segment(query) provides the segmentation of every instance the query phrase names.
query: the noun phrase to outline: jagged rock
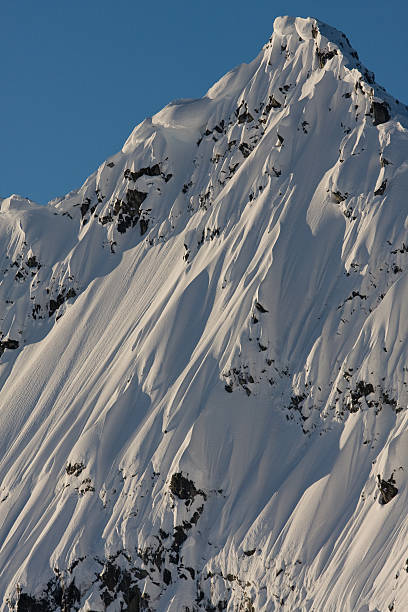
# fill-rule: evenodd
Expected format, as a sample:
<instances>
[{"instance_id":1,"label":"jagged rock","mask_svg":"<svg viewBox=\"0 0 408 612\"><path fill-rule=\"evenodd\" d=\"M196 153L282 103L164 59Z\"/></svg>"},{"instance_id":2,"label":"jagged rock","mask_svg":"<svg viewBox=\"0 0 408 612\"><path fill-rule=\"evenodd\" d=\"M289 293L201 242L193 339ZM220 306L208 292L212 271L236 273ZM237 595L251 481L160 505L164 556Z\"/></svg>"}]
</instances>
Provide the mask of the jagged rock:
<instances>
[{"instance_id":1,"label":"jagged rock","mask_svg":"<svg viewBox=\"0 0 408 612\"><path fill-rule=\"evenodd\" d=\"M359 381L355 389L350 393L351 403L349 406L349 412L357 412L360 408L360 399L364 397L365 398L374 392L374 386L370 383L366 383L363 381ZM372 406L372 402L368 402L368 406Z\"/></svg>"},{"instance_id":2,"label":"jagged rock","mask_svg":"<svg viewBox=\"0 0 408 612\"><path fill-rule=\"evenodd\" d=\"M321 50L317 48L316 51L316 55L318 56L319 64L319 68L323 68L327 61L331 59L337 55L337 49L329 50Z\"/></svg>"},{"instance_id":3,"label":"jagged rock","mask_svg":"<svg viewBox=\"0 0 408 612\"><path fill-rule=\"evenodd\" d=\"M148 219L140 219L140 232L142 236L147 232L149 221Z\"/></svg>"},{"instance_id":4,"label":"jagged rock","mask_svg":"<svg viewBox=\"0 0 408 612\"><path fill-rule=\"evenodd\" d=\"M68 475L72 475L79 476L81 472L85 469L85 465L81 462L77 462L73 464L69 463L68 463L65 469Z\"/></svg>"},{"instance_id":5,"label":"jagged rock","mask_svg":"<svg viewBox=\"0 0 408 612\"><path fill-rule=\"evenodd\" d=\"M39 268L40 266L39 262L37 262L36 257L33 255L27 259L26 265L30 268Z\"/></svg>"},{"instance_id":6,"label":"jagged rock","mask_svg":"<svg viewBox=\"0 0 408 612\"><path fill-rule=\"evenodd\" d=\"M9 339L3 340L0 343L3 349L15 350L15 349L19 348L19 341L13 339L7 338Z\"/></svg>"},{"instance_id":7,"label":"jagged rock","mask_svg":"<svg viewBox=\"0 0 408 612\"><path fill-rule=\"evenodd\" d=\"M146 167L134 172L127 168L124 172L124 176L125 178L134 182L138 180L141 176L145 175L151 177L156 176L160 176L161 172L159 164L155 164L151 167Z\"/></svg>"},{"instance_id":8,"label":"jagged rock","mask_svg":"<svg viewBox=\"0 0 408 612\"><path fill-rule=\"evenodd\" d=\"M380 493L379 500L380 504L384 505L388 503L397 495L398 491L397 487L395 487L395 481L392 476L388 481L381 478L380 475L377 475L377 482Z\"/></svg>"},{"instance_id":9,"label":"jagged rock","mask_svg":"<svg viewBox=\"0 0 408 612\"><path fill-rule=\"evenodd\" d=\"M264 112L265 114L269 113L272 109L272 108L277 109L277 108L281 108L282 105L281 104L272 94L270 97L269 95L269 100L265 107Z\"/></svg>"},{"instance_id":10,"label":"jagged rock","mask_svg":"<svg viewBox=\"0 0 408 612\"><path fill-rule=\"evenodd\" d=\"M64 302L65 298L64 294L58 294L56 298L57 299L51 299L49 303L49 316L51 317L56 311Z\"/></svg>"},{"instance_id":11,"label":"jagged rock","mask_svg":"<svg viewBox=\"0 0 408 612\"><path fill-rule=\"evenodd\" d=\"M90 207L91 200L89 198L85 198L84 202L81 204L80 209L81 213L81 217L84 218Z\"/></svg>"},{"instance_id":12,"label":"jagged rock","mask_svg":"<svg viewBox=\"0 0 408 612\"><path fill-rule=\"evenodd\" d=\"M250 154L252 151L251 147L246 143L244 142L239 145L239 149L244 157L247 158Z\"/></svg>"},{"instance_id":13,"label":"jagged rock","mask_svg":"<svg viewBox=\"0 0 408 612\"><path fill-rule=\"evenodd\" d=\"M341 192L339 191L332 191L332 195L333 199L336 203L340 203L346 200L347 198L347 194L341 194Z\"/></svg>"},{"instance_id":14,"label":"jagged rock","mask_svg":"<svg viewBox=\"0 0 408 612\"><path fill-rule=\"evenodd\" d=\"M135 189L133 190L128 190L126 193L127 205L132 208L136 210L138 213L140 205L143 203L146 198L148 194Z\"/></svg>"},{"instance_id":15,"label":"jagged rock","mask_svg":"<svg viewBox=\"0 0 408 612\"><path fill-rule=\"evenodd\" d=\"M196 495L202 493L201 491L197 490L193 481L188 479L182 475L181 471L172 475L170 483L170 489L173 494L180 499L185 500L193 500Z\"/></svg>"},{"instance_id":16,"label":"jagged rock","mask_svg":"<svg viewBox=\"0 0 408 612\"><path fill-rule=\"evenodd\" d=\"M163 580L166 585L167 585L171 584L172 580L172 576L170 570L169 571L166 567L163 572Z\"/></svg>"},{"instance_id":17,"label":"jagged rock","mask_svg":"<svg viewBox=\"0 0 408 612\"><path fill-rule=\"evenodd\" d=\"M372 111L374 118L373 124L376 126L389 121L390 117L389 107L387 103L382 101L373 101L372 106Z\"/></svg>"}]
</instances>

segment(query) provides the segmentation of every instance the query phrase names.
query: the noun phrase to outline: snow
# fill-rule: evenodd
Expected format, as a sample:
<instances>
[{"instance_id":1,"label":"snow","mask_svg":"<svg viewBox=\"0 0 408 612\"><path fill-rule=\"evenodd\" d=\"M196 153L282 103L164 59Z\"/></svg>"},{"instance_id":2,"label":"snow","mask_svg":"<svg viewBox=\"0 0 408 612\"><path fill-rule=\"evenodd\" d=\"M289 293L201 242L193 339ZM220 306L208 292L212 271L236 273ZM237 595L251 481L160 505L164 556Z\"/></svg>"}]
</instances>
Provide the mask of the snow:
<instances>
[{"instance_id":1,"label":"snow","mask_svg":"<svg viewBox=\"0 0 408 612\"><path fill-rule=\"evenodd\" d=\"M16 195L1 201L0 230L1 281L0 550L2 609L22 610L22 592L54 610L63 609L46 584L74 584L80 594L69 603L70 610L130 610L128 579L151 610L203 610L225 605L227 610L366 610L403 609L408 597L406 562L407 445L408 353L407 328L408 252L407 219L408 159L407 110L376 84L343 34L316 20L286 17L275 19L273 35L255 60L228 73L200 100L176 100L135 128L120 152L110 158L75 191L42 207ZM395 481L399 493L386 505L379 504L377 475ZM177 497L171 486L174 474L181 474L196 487L189 499ZM378 124L372 104L386 102L390 118Z\"/></svg>"}]
</instances>

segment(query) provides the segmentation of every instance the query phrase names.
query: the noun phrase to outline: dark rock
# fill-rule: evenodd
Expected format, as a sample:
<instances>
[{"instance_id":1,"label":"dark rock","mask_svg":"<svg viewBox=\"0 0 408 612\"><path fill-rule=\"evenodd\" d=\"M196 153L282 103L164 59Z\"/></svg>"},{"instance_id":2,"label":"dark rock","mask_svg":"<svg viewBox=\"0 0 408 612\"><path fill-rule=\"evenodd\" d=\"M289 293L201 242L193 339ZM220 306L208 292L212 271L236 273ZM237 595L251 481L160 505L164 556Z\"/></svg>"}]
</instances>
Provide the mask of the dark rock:
<instances>
[{"instance_id":1,"label":"dark rock","mask_svg":"<svg viewBox=\"0 0 408 612\"><path fill-rule=\"evenodd\" d=\"M107 167L111 168L115 166L114 162L110 162L106 164L107 166Z\"/></svg>"},{"instance_id":2,"label":"dark rock","mask_svg":"<svg viewBox=\"0 0 408 612\"><path fill-rule=\"evenodd\" d=\"M182 545L185 541L187 539L187 535L184 531L182 526L176 526L174 529L173 541L172 548L174 551L178 553Z\"/></svg>"},{"instance_id":3,"label":"dark rock","mask_svg":"<svg viewBox=\"0 0 408 612\"><path fill-rule=\"evenodd\" d=\"M233 391L232 387L231 386L226 384L225 386L225 390L229 393L232 393Z\"/></svg>"},{"instance_id":4,"label":"dark rock","mask_svg":"<svg viewBox=\"0 0 408 612\"><path fill-rule=\"evenodd\" d=\"M244 142L239 145L239 149L243 156L246 158L249 156L252 150L248 144Z\"/></svg>"},{"instance_id":5,"label":"dark rock","mask_svg":"<svg viewBox=\"0 0 408 612\"><path fill-rule=\"evenodd\" d=\"M336 203L340 203L346 200L347 198L347 194L343 194L339 191L332 191L331 195Z\"/></svg>"},{"instance_id":6,"label":"dark rock","mask_svg":"<svg viewBox=\"0 0 408 612\"><path fill-rule=\"evenodd\" d=\"M76 297L77 294L73 288L70 288L66 294L65 295L65 299L67 300Z\"/></svg>"},{"instance_id":7,"label":"dark rock","mask_svg":"<svg viewBox=\"0 0 408 612\"><path fill-rule=\"evenodd\" d=\"M266 313L269 311L263 307L257 300L254 305L257 310L262 313Z\"/></svg>"},{"instance_id":8,"label":"dark rock","mask_svg":"<svg viewBox=\"0 0 408 612\"><path fill-rule=\"evenodd\" d=\"M371 109L372 115L373 113L374 119L373 124L376 126L383 123L387 122L390 118L389 107L387 103L383 102L373 101Z\"/></svg>"},{"instance_id":9,"label":"dark rock","mask_svg":"<svg viewBox=\"0 0 408 612\"><path fill-rule=\"evenodd\" d=\"M190 519L191 523L195 525L198 521L203 511L204 507L203 505L201 506L200 506Z\"/></svg>"},{"instance_id":10,"label":"dark rock","mask_svg":"<svg viewBox=\"0 0 408 612\"><path fill-rule=\"evenodd\" d=\"M41 598L37 599L28 594L22 592L19 595L16 605L16 612L52 612L50 605L46 598Z\"/></svg>"},{"instance_id":11,"label":"dark rock","mask_svg":"<svg viewBox=\"0 0 408 612\"><path fill-rule=\"evenodd\" d=\"M128 207L135 209L139 213L139 208L146 198L148 194L146 192L142 192L135 189L136 190L127 190L126 195L127 203Z\"/></svg>"},{"instance_id":12,"label":"dark rock","mask_svg":"<svg viewBox=\"0 0 408 612\"><path fill-rule=\"evenodd\" d=\"M171 584L172 580L172 576L170 571L166 568L165 568L163 572L163 580L166 585L167 585Z\"/></svg>"},{"instance_id":13,"label":"dark rock","mask_svg":"<svg viewBox=\"0 0 408 612\"><path fill-rule=\"evenodd\" d=\"M108 222L112 222L113 220L111 214L109 214L105 216L99 218L99 222L103 225L107 224Z\"/></svg>"},{"instance_id":14,"label":"dark rock","mask_svg":"<svg viewBox=\"0 0 408 612\"><path fill-rule=\"evenodd\" d=\"M196 488L193 481L190 480L183 476L181 472L172 475L170 483L170 489L173 495L183 500L193 500L196 495L200 493Z\"/></svg>"},{"instance_id":15,"label":"dark rock","mask_svg":"<svg viewBox=\"0 0 408 612\"><path fill-rule=\"evenodd\" d=\"M359 297L361 299L367 300L367 296L359 293L359 291L355 291L353 290L351 295L345 300L346 302L351 300L355 298L355 297Z\"/></svg>"},{"instance_id":16,"label":"dark rock","mask_svg":"<svg viewBox=\"0 0 408 612\"><path fill-rule=\"evenodd\" d=\"M387 179L385 179L377 190L374 191L374 195L383 195L386 189L387 183Z\"/></svg>"},{"instance_id":17,"label":"dark rock","mask_svg":"<svg viewBox=\"0 0 408 612\"><path fill-rule=\"evenodd\" d=\"M397 402L394 398L390 397L388 393L386 391L382 390L381 391L381 399L382 403L383 403L390 406L394 409L398 408L397 407Z\"/></svg>"},{"instance_id":18,"label":"dark rock","mask_svg":"<svg viewBox=\"0 0 408 612\"><path fill-rule=\"evenodd\" d=\"M297 412L301 413L302 405L303 401L305 400L307 396L303 393L304 394L295 395L291 396L290 405L289 403L288 409L291 410L293 409L299 411Z\"/></svg>"},{"instance_id":19,"label":"dark rock","mask_svg":"<svg viewBox=\"0 0 408 612\"><path fill-rule=\"evenodd\" d=\"M338 54L336 49L330 50L321 50L317 48L316 51L316 55L318 56L319 62L319 68L323 68L327 61L331 59Z\"/></svg>"},{"instance_id":20,"label":"dark rock","mask_svg":"<svg viewBox=\"0 0 408 612\"><path fill-rule=\"evenodd\" d=\"M250 550L244 551L244 555L247 556L252 556L256 551L256 549L252 549Z\"/></svg>"},{"instance_id":21,"label":"dark rock","mask_svg":"<svg viewBox=\"0 0 408 612\"><path fill-rule=\"evenodd\" d=\"M141 580L147 577L148 576L148 572L146 570L139 568L135 568L132 570L137 579Z\"/></svg>"},{"instance_id":22,"label":"dark rock","mask_svg":"<svg viewBox=\"0 0 408 612\"><path fill-rule=\"evenodd\" d=\"M269 100L265 107L264 112L264 114L268 114L272 109L272 108L276 109L281 107L282 106L280 102L276 100L276 99L272 94L270 97L269 95Z\"/></svg>"},{"instance_id":23,"label":"dark rock","mask_svg":"<svg viewBox=\"0 0 408 612\"><path fill-rule=\"evenodd\" d=\"M141 176L145 175L151 177L156 176L160 176L161 172L159 164L155 164L151 167L142 168L135 172L134 172L129 169L124 170L124 176L127 180L131 180L134 182L138 180Z\"/></svg>"},{"instance_id":24,"label":"dark rock","mask_svg":"<svg viewBox=\"0 0 408 612\"><path fill-rule=\"evenodd\" d=\"M148 219L140 219L140 231L142 236L147 232L149 221Z\"/></svg>"},{"instance_id":25,"label":"dark rock","mask_svg":"<svg viewBox=\"0 0 408 612\"><path fill-rule=\"evenodd\" d=\"M397 494L399 490L395 486L395 481L392 476L388 481L381 479L380 475L377 475L378 482L377 483L380 491L379 502L380 504L384 505L391 501Z\"/></svg>"},{"instance_id":26,"label":"dark rock","mask_svg":"<svg viewBox=\"0 0 408 612\"><path fill-rule=\"evenodd\" d=\"M244 110L238 117L238 123L241 124L247 122L245 123L249 123L253 121L253 116L246 110Z\"/></svg>"},{"instance_id":27,"label":"dark rock","mask_svg":"<svg viewBox=\"0 0 408 612\"><path fill-rule=\"evenodd\" d=\"M37 262L36 257L33 255L27 259L26 265L30 268L39 268L40 266L39 262Z\"/></svg>"},{"instance_id":28,"label":"dark rock","mask_svg":"<svg viewBox=\"0 0 408 612\"><path fill-rule=\"evenodd\" d=\"M0 346L2 346L3 350L5 349L14 350L18 348L19 348L19 341L13 339L7 338L9 339L3 340L0 342Z\"/></svg>"},{"instance_id":29,"label":"dark rock","mask_svg":"<svg viewBox=\"0 0 408 612\"><path fill-rule=\"evenodd\" d=\"M360 399L369 395L374 392L374 386L370 383L366 383L363 381L359 381L355 389L350 393L351 401L351 405L348 410L351 412L357 412L360 408ZM371 408L372 403L368 401L368 404Z\"/></svg>"},{"instance_id":30,"label":"dark rock","mask_svg":"<svg viewBox=\"0 0 408 612\"><path fill-rule=\"evenodd\" d=\"M80 207L81 215L82 219L86 214L87 213L90 206L91 201L89 198L85 198L84 202L83 202Z\"/></svg>"},{"instance_id":31,"label":"dark rock","mask_svg":"<svg viewBox=\"0 0 408 612\"><path fill-rule=\"evenodd\" d=\"M51 317L56 311L64 302L65 300L65 296L61 293L59 294L58 294L55 300L51 299L49 303L49 316Z\"/></svg>"},{"instance_id":32,"label":"dark rock","mask_svg":"<svg viewBox=\"0 0 408 612\"><path fill-rule=\"evenodd\" d=\"M67 474L70 475L74 475L77 477L79 476L81 472L85 469L85 465L81 462L77 462L72 464L68 463L65 469Z\"/></svg>"}]
</instances>

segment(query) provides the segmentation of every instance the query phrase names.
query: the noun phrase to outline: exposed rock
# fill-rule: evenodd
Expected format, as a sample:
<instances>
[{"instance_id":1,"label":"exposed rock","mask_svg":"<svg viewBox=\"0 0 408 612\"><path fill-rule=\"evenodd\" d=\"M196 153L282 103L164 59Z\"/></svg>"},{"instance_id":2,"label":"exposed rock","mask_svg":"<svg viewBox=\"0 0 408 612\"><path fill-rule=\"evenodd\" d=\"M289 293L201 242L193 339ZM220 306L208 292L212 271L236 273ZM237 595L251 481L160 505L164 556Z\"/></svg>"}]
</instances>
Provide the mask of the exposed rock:
<instances>
[{"instance_id":1,"label":"exposed rock","mask_svg":"<svg viewBox=\"0 0 408 612\"><path fill-rule=\"evenodd\" d=\"M349 406L349 412L357 412L360 408L360 399L364 397L365 398L374 392L374 388L371 383L367 383L363 381L359 381L356 387L350 394L351 402ZM369 406L373 406L371 402L367 402Z\"/></svg>"},{"instance_id":2,"label":"exposed rock","mask_svg":"<svg viewBox=\"0 0 408 612\"><path fill-rule=\"evenodd\" d=\"M190 480L183 476L181 472L172 475L170 483L170 489L173 495L174 495L180 499L193 501L194 497L199 494L204 495L202 491L196 489L194 482Z\"/></svg>"},{"instance_id":3,"label":"exposed rock","mask_svg":"<svg viewBox=\"0 0 408 612\"><path fill-rule=\"evenodd\" d=\"M140 219L140 231L142 236L147 232L149 221L148 219Z\"/></svg>"},{"instance_id":4,"label":"exposed rock","mask_svg":"<svg viewBox=\"0 0 408 612\"><path fill-rule=\"evenodd\" d=\"M246 143L244 142L239 145L239 149L244 157L247 158L250 154L252 151L251 147Z\"/></svg>"},{"instance_id":5,"label":"exposed rock","mask_svg":"<svg viewBox=\"0 0 408 612\"><path fill-rule=\"evenodd\" d=\"M124 176L125 178L134 182L139 178L144 175L151 177L156 176L160 176L161 172L159 164L155 164L151 167L142 168L135 172L134 172L129 169L124 170Z\"/></svg>"},{"instance_id":6,"label":"exposed rock","mask_svg":"<svg viewBox=\"0 0 408 612\"><path fill-rule=\"evenodd\" d=\"M376 126L383 123L387 122L390 118L389 107L387 103L378 101L372 101L371 113L372 111L374 118L373 124Z\"/></svg>"},{"instance_id":7,"label":"exposed rock","mask_svg":"<svg viewBox=\"0 0 408 612\"><path fill-rule=\"evenodd\" d=\"M323 68L327 61L331 59L335 56L337 55L337 49L329 50L320 50L318 47L316 50L316 55L318 56L319 62L319 68Z\"/></svg>"},{"instance_id":8,"label":"exposed rock","mask_svg":"<svg viewBox=\"0 0 408 612\"><path fill-rule=\"evenodd\" d=\"M68 463L65 469L67 474L70 475L75 475L76 477L80 475L81 472L85 469L85 465L81 462L77 462L72 464Z\"/></svg>"},{"instance_id":9,"label":"exposed rock","mask_svg":"<svg viewBox=\"0 0 408 612\"><path fill-rule=\"evenodd\" d=\"M126 193L127 205L132 208L138 211L140 206L144 201L146 198L148 194L135 189L133 190L128 190Z\"/></svg>"},{"instance_id":10,"label":"exposed rock","mask_svg":"<svg viewBox=\"0 0 408 612\"><path fill-rule=\"evenodd\" d=\"M64 303L65 299L65 295L61 293L57 295L56 299L51 299L49 303L49 316L51 317L62 304Z\"/></svg>"},{"instance_id":11,"label":"exposed rock","mask_svg":"<svg viewBox=\"0 0 408 612\"><path fill-rule=\"evenodd\" d=\"M40 268L41 266L34 255L27 259L26 264L29 268Z\"/></svg>"},{"instance_id":12,"label":"exposed rock","mask_svg":"<svg viewBox=\"0 0 408 612\"><path fill-rule=\"evenodd\" d=\"M395 481L392 475L388 481L382 479L379 474L377 476L378 482L377 482L380 493L379 500L380 504L384 505L388 503L397 495L398 491L397 487L395 487Z\"/></svg>"},{"instance_id":13,"label":"exposed rock","mask_svg":"<svg viewBox=\"0 0 408 612\"><path fill-rule=\"evenodd\" d=\"M89 198L85 198L84 202L81 204L80 209L81 213L81 217L84 218L90 207L91 200Z\"/></svg>"},{"instance_id":14,"label":"exposed rock","mask_svg":"<svg viewBox=\"0 0 408 612\"><path fill-rule=\"evenodd\" d=\"M257 300L254 305L257 310L262 313L266 313L269 311L263 307Z\"/></svg>"},{"instance_id":15,"label":"exposed rock","mask_svg":"<svg viewBox=\"0 0 408 612\"><path fill-rule=\"evenodd\" d=\"M276 99L272 94L270 97L269 95L269 100L265 107L264 112L264 114L266 114L270 112L272 108L276 109L281 107L282 106L280 102L276 100Z\"/></svg>"},{"instance_id":16,"label":"exposed rock","mask_svg":"<svg viewBox=\"0 0 408 612\"><path fill-rule=\"evenodd\" d=\"M343 194L339 191L332 191L331 195L332 195L333 200L337 203L340 203L346 200L348 194Z\"/></svg>"},{"instance_id":17,"label":"exposed rock","mask_svg":"<svg viewBox=\"0 0 408 612\"><path fill-rule=\"evenodd\" d=\"M378 189L374 191L374 195L383 195L386 189L387 183L387 179L385 179L381 184L379 188Z\"/></svg>"},{"instance_id":18,"label":"exposed rock","mask_svg":"<svg viewBox=\"0 0 408 612\"><path fill-rule=\"evenodd\" d=\"M19 341L13 339L7 338L9 339L3 340L0 343L0 347L1 345L3 349L9 349L14 350L18 348L19 346Z\"/></svg>"},{"instance_id":19,"label":"exposed rock","mask_svg":"<svg viewBox=\"0 0 408 612\"><path fill-rule=\"evenodd\" d=\"M172 580L172 576L170 570L169 571L166 567L163 572L163 580L166 585L167 585L171 584Z\"/></svg>"}]
</instances>

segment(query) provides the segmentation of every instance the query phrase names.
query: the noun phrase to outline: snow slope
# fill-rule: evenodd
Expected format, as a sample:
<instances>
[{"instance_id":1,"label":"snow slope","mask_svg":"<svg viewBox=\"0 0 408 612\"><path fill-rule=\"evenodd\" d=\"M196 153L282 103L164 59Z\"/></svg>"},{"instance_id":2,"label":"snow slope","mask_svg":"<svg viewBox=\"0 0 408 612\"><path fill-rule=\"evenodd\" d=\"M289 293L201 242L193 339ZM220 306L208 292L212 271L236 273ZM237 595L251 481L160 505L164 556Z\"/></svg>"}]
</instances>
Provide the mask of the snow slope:
<instances>
[{"instance_id":1,"label":"snow slope","mask_svg":"<svg viewBox=\"0 0 408 612\"><path fill-rule=\"evenodd\" d=\"M0 585L4 611L224 610L359 611L405 610L408 602L407 521L408 279L408 109L378 86L344 35L315 19L276 18L273 35L255 60L228 73L200 100L177 100L135 128L121 151L105 162L79 189L42 207L16 195L1 201L0 477Z\"/></svg>"}]
</instances>

